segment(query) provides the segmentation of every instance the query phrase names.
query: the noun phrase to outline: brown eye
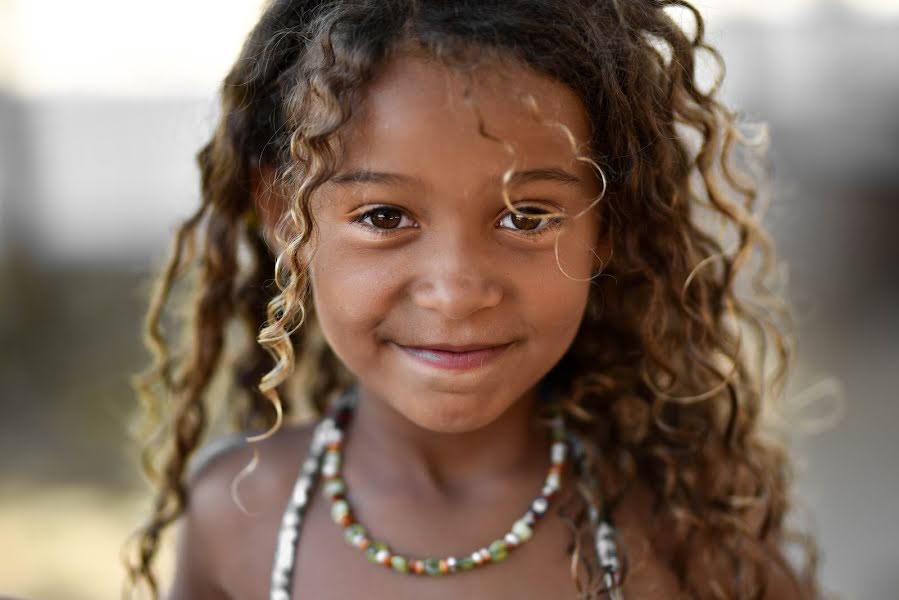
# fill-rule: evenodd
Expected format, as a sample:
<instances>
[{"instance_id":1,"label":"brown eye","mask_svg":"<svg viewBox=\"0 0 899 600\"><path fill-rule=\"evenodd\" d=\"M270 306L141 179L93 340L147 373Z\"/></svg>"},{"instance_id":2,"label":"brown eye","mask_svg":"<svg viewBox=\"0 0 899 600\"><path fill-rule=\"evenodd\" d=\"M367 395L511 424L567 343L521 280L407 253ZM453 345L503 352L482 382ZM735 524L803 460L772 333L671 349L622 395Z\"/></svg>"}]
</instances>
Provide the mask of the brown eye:
<instances>
[{"instance_id":1,"label":"brown eye","mask_svg":"<svg viewBox=\"0 0 899 600\"><path fill-rule=\"evenodd\" d=\"M523 236L535 239L554 230L558 229L561 225L562 219L540 206L517 207L517 211L507 213L500 221L502 228L519 233Z\"/></svg>"},{"instance_id":2,"label":"brown eye","mask_svg":"<svg viewBox=\"0 0 899 600\"><path fill-rule=\"evenodd\" d=\"M537 228L541 223L544 220L540 218L521 216L511 212L510 217L512 222L517 229L524 230L532 230ZM518 210L521 212L538 215L542 213L540 209L533 207L526 207Z\"/></svg>"},{"instance_id":3,"label":"brown eye","mask_svg":"<svg viewBox=\"0 0 899 600\"><path fill-rule=\"evenodd\" d=\"M370 218L371 224L380 229L393 229L397 227L401 220L402 216L397 210L384 207L370 211L363 216L363 220L366 217Z\"/></svg>"},{"instance_id":4,"label":"brown eye","mask_svg":"<svg viewBox=\"0 0 899 600\"><path fill-rule=\"evenodd\" d=\"M402 209L387 205L377 206L353 219L353 222L363 227L367 233L382 235L392 235L396 232L410 229L410 222L414 228L414 223L405 213ZM409 222L403 225L404 219Z\"/></svg>"}]
</instances>

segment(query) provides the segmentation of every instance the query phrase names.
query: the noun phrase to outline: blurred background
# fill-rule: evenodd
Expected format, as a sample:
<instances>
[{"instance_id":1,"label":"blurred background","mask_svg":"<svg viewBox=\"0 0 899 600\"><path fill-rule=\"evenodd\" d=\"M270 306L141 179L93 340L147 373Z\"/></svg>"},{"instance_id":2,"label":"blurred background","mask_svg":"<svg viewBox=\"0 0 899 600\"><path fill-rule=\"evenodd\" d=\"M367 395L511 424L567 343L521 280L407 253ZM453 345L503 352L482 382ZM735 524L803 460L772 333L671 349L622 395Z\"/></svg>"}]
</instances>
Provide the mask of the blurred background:
<instances>
[{"instance_id":1,"label":"blurred background","mask_svg":"<svg viewBox=\"0 0 899 600\"><path fill-rule=\"evenodd\" d=\"M0 594L42 599L79 600L117 597L122 579L117 552L123 539L150 507L126 429L136 404L127 377L147 364L138 334L151 274L161 263L173 228L198 202L198 179L193 157L215 124L217 87L259 11L259 0L233 4L202 0L136 3L107 0L0 0L0 585ZM899 24L898 0L700 0L695 3L708 19L708 38L722 50L728 69L723 94L728 103L770 126L772 160L777 178L768 219L789 268L791 300L799 318L798 362L791 386L795 400L845 398L845 412L834 426L798 429L791 440L799 463L796 522L812 529L822 547L822 582L848 599L899 599L899 529L896 518L899 493L899 389L893 379L899 372Z\"/></svg>"}]
</instances>

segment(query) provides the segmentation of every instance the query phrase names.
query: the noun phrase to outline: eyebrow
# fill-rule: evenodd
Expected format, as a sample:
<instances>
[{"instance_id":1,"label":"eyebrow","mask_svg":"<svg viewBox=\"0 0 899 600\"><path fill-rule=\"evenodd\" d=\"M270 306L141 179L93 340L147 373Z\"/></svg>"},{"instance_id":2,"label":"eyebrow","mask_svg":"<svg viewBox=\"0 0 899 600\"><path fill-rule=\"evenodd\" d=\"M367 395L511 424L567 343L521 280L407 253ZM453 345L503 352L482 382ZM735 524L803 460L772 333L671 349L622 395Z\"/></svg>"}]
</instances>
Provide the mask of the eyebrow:
<instances>
[{"instance_id":1,"label":"eyebrow","mask_svg":"<svg viewBox=\"0 0 899 600\"><path fill-rule=\"evenodd\" d=\"M354 169L334 177L331 181L337 185L370 184L392 185L397 186L403 185L420 184L420 180L412 176L398 173L375 171L364 169ZM581 179L575 175L558 167L542 167L513 172L510 181L512 185L520 185L540 181L547 181L560 183L568 185L581 185Z\"/></svg>"}]
</instances>

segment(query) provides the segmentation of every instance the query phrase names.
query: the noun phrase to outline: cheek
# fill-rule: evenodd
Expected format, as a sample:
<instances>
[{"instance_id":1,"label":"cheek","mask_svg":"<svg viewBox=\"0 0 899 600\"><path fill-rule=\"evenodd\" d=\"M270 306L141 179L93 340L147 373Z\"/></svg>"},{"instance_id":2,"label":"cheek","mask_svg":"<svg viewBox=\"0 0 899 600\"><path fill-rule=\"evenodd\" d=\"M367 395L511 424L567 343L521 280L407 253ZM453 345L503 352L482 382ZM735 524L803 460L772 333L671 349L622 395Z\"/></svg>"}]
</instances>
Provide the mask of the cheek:
<instances>
[{"instance_id":1,"label":"cheek","mask_svg":"<svg viewBox=\"0 0 899 600\"><path fill-rule=\"evenodd\" d=\"M555 252L550 252L533 267L538 270L525 290L527 298L523 305L528 306L529 318L540 338L552 344L557 351L561 345L563 354L576 334L586 308L593 265L592 245L595 240L585 222L585 226L563 232L558 241L558 260Z\"/></svg>"},{"instance_id":2,"label":"cheek","mask_svg":"<svg viewBox=\"0 0 899 600\"><path fill-rule=\"evenodd\" d=\"M528 286L525 292L527 296L524 303L529 313L527 318L535 331L536 337L545 348L561 356L571 343L580 325L587 301L588 282L572 280L560 271L555 259L551 257L548 265L534 285ZM584 278L583 269L575 270L569 265L565 265L565 272L571 277Z\"/></svg>"},{"instance_id":3,"label":"cheek","mask_svg":"<svg viewBox=\"0 0 899 600\"><path fill-rule=\"evenodd\" d=\"M335 353L348 365L356 364L361 356L368 355L374 350L375 340L371 334L383 320L395 295L396 282L392 280L393 270L382 260L376 260L362 252L354 251L323 245L316 253L313 259L311 280L316 314L324 334Z\"/></svg>"}]
</instances>

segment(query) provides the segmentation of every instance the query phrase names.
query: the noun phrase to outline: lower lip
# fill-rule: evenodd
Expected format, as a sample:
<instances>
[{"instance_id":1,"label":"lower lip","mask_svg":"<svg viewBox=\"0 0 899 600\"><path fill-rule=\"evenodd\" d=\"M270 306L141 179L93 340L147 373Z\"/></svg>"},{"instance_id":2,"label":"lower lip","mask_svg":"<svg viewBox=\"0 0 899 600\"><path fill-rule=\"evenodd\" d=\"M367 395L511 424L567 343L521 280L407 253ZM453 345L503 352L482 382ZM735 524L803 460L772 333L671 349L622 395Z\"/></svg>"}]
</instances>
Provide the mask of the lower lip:
<instances>
[{"instance_id":1,"label":"lower lip","mask_svg":"<svg viewBox=\"0 0 899 600\"><path fill-rule=\"evenodd\" d=\"M453 352L429 349L414 348L396 345L406 354L417 361L438 368L452 370L473 370L484 366L493 361L507 349L511 344L501 346L465 352Z\"/></svg>"}]
</instances>

